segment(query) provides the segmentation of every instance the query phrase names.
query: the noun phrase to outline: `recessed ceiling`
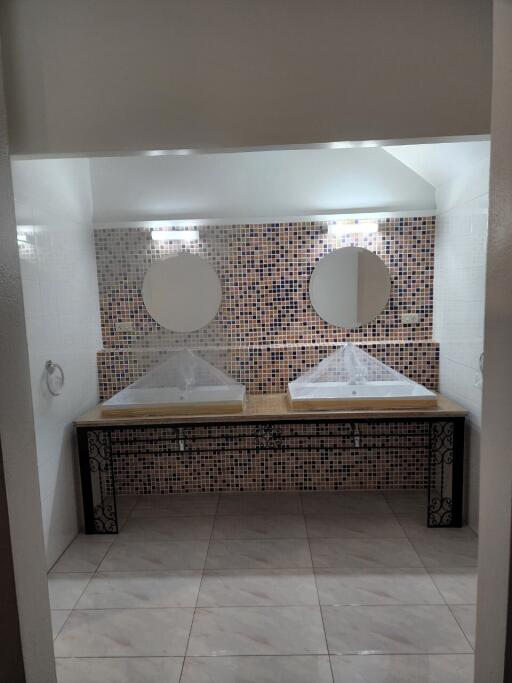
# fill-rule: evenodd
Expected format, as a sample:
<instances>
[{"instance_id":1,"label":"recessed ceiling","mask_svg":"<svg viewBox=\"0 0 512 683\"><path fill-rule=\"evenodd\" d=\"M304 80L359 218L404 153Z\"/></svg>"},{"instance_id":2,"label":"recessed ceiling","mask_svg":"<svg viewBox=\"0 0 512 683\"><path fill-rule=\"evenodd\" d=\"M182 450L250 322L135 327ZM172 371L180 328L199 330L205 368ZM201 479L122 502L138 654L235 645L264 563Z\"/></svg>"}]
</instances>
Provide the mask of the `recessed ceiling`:
<instances>
[{"instance_id":1,"label":"recessed ceiling","mask_svg":"<svg viewBox=\"0 0 512 683\"><path fill-rule=\"evenodd\" d=\"M77 202L89 205L95 225L115 225L148 222L177 223L181 222L242 223L303 218L319 218L363 214L433 214L437 209L436 199L448 194L453 184L448 182L489 159L489 141L479 141L356 147L336 149L304 149L187 155L97 157L87 159L55 159L15 160L12 165L15 187L28 183L46 199L70 204L71 215Z\"/></svg>"},{"instance_id":2,"label":"recessed ceiling","mask_svg":"<svg viewBox=\"0 0 512 683\"><path fill-rule=\"evenodd\" d=\"M99 224L145 220L223 219L230 222L250 222L258 219L309 216L358 212L435 211L435 194L433 186L406 165L379 147L360 148L288 150L217 154L116 157L94 158L90 159L94 220Z\"/></svg>"}]
</instances>

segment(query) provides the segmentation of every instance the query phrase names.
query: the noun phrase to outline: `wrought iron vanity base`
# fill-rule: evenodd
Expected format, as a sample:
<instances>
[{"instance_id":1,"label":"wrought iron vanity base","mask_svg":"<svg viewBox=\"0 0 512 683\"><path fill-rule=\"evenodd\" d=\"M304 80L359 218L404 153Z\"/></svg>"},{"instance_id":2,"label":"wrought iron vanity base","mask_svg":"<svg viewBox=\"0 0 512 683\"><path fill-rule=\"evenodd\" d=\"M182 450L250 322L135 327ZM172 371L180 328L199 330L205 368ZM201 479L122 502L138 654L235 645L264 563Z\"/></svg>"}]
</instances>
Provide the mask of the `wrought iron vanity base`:
<instances>
[{"instance_id":1,"label":"wrought iron vanity base","mask_svg":"<svg viewBox=\"0 0 512 683\"><path fill-rule=\"evenodd\" d=\"M301 420L287 420L243 422L229 421L217 424L226 451L238 450L237 440L244 439L243 452L259 451L292 452L294 439L300 439L299 450L314 453L326 448L321 441L329 436L328 425L346 425L351 441L350 449L360 449L366 452L398 449L396 442L387 443L389 425L413 425L421 428L424 439L420 447L428 451L428 481L426 521L428 527L460 527L462 523L463 492L464 416L421 418L398 417L363 419L356 418ZM153 434L149 440L169 443L169 452L177 452L181 455L213 452L205 435L199 436L193 432L204 424L155 424L134 423L129 426L77 426L77 431L85 528L86 534L115 534L119 532L113 458L113 437L130 432L132 436L122 441L125 446L136 445L135 432L143 435L146 430L151 430ZM165 430L165 439L154 438L155 428ZM414 443L409 442L407 448L415 449ZM364 426L371 426L363 436Z\"/></svg>"}]
</instances>

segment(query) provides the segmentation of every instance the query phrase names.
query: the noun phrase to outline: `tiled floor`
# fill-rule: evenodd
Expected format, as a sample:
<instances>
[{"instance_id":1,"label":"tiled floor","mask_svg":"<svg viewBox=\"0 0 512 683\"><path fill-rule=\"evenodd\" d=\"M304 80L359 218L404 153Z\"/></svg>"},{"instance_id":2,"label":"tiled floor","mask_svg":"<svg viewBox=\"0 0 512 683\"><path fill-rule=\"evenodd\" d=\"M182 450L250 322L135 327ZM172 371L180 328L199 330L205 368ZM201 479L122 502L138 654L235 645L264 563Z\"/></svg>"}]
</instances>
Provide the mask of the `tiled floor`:
<instances>
[{"instance_id":1,"label":"tiled floor","mask_svg":"<svg viewBox=\"0 0 512 683\"><path fill-rule=\"evenodd\" d=\"M472 683L476 585L476 537L468 528L433 530L424 527L425 494L402 492L384 493L342 492L298 494L216 494L130 499L121 499L122 529L118 536L80 536L58 561L49 578L59 683L334 683Z\"/></svg>"}]
</instances>

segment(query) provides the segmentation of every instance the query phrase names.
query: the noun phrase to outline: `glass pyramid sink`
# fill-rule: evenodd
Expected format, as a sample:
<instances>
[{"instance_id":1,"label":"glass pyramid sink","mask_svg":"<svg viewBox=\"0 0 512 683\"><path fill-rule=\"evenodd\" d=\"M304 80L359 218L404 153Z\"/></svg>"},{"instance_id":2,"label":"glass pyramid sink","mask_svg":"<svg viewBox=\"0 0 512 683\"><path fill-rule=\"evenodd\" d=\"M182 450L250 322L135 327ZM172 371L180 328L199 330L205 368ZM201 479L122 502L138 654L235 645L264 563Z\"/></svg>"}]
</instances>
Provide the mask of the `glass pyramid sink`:
<instances>
[{"instance_id":1,"label":"glass pyramid sink","mask_svg":"<svg viewBox=\"0 0 512 683\"><path fill-rule=\"evenodd\" d=\"M151 370L144 376L124 389L102 404L102 414L114 416L143 416L231 413L243 411L245 395L245 386L237 382L196 354L187 349L171 352L169 359L162 364Z\"/></svg>"},{"instance_id":2,"label":"glass pyramid sink","mask_svg":"<svg viewBox=\"0 0 512 683\"><path fill-rule=\"evenodd\" d=\"M433 407L437 405L437 395L423 386L413 381L382 363L352 343L347 343L297 379L288 384L288 399L292 408L311 409L363 409L412 408Z\"/></svg>"}]
</instances>

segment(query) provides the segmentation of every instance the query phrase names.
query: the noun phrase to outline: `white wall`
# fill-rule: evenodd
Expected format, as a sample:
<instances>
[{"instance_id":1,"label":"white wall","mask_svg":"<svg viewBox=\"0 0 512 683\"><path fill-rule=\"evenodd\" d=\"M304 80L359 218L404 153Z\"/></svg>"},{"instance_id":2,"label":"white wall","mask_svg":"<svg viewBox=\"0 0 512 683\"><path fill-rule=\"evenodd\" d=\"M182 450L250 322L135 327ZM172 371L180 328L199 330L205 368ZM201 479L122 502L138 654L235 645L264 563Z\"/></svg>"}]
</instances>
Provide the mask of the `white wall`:
<instances>
[{"instance_id":1,"label":"white wall","mask_svg":"<svg viewBox=\"0 0 512 683\"><path fill-rule=\"evenodd\" d=\"M88 160L13 161L13 174L30 368L45 542L48 566L52 565L76 534L79 527L79 498L77 487L75 444L71 421L98 401L95 352L101 347L96 267L91 220L91 200L89 166ZM66 381L62 396L52 397L44 384L44 364L50 358L64 368Z\"/></svg>"},{"instance_id":2,"label":"white wall","mask_svg":"<svg viewBox=\"0 0 512 683\"><path fill-rule=\"evenodd\" d=\"M2 61L0 54L0 318L0 433L7 497L8 511L24 669L24 677L20 671L3 680L31 683L55 683L56 679L53 651L45 557L43 540L34 423L31 397L26 330L24 316L20 266L16 241L16 226L11 174L8 154L6 117L3 90ZM0 603L12 601L8 586L3 581L0 590ZM8 640L3 640L0 647L0 658L9 644ZM0 562L4 566L5 558L3 553Z\"/></svg>"},{"instance_id":3,"label":"white wall","mask_svg":"<svg viewBox=\"0 0 512 683\"><path fill-rule=\"evenodd\" d=\"M482 381L478 360L483 349L485 296L485 271L488 213L488 182L489 172L488 158L461 172L453 179L439 187L436 193L439 212L437 220L435 254L434 307L434 339L440 343L440 392L464 406L469 411L468 422L468 432L469 460L466 465L467 485L467 505L468 521L472 528L478 530L478 515Z\"/></svg>"},{"instance_id":4,"label":"white wall","mask_svg":"<svg viewBox=\"0 0 512 683\"><path fill-rule=\"evenodd\" d=\"M5 12L0 21L3 33L10 130L14 154L119 151L195 148L233 148L351 140L419 138L489 133L491 74L491 0L172 0L13 0L2 3Z\"/></svg>"},{"instance_id":5,"label":"white wall","mask_svg":"<svg viewBox=\"0 0 512 683\"><path fill-rule=\"evenodd\" d=\"M173 219L223 218L232 222L249 222L254 219L313 215L343 211L435 210L435 196L433 187L405 165L380 148L365 148L321 150L288 150L206 155L144 157L140 156L91 158L90 162L95 223L103 224L121 221Z\"/></svg>"}]
</instances>

